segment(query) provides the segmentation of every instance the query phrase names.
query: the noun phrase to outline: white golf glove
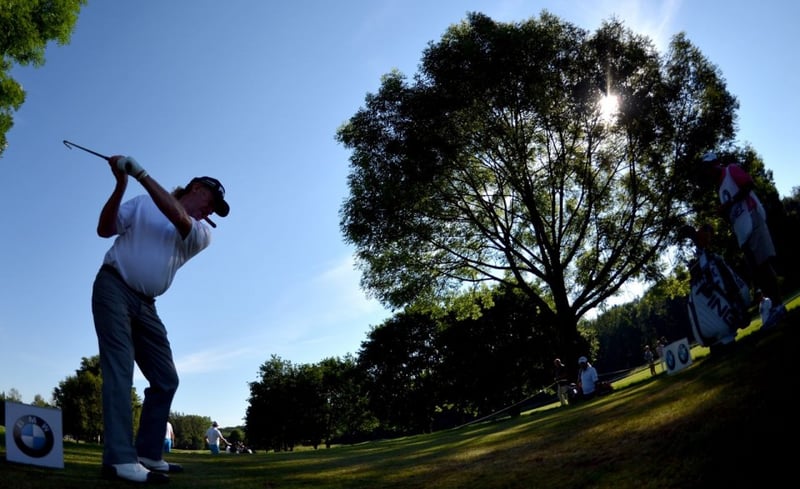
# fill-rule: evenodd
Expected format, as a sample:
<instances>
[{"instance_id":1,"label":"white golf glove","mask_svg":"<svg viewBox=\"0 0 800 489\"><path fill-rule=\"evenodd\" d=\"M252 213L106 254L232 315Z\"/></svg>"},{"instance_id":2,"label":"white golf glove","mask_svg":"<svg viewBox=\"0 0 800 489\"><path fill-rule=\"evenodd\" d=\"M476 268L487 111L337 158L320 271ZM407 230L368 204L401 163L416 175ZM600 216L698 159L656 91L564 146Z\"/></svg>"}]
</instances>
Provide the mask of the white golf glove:
<instances>
[{"instance_id":1,"label":"white golf glove","mask_svg":"<svg viewBox=\"0 0 800 489\"><path fill-rule=\"evenodd\" d=\"M125 171L128 175L132 176L138 180L140 180L149 174L142 167L134 158L129 156L125 156L117 160L117 167L121 170Z\"/></svg>"}]
</instances>

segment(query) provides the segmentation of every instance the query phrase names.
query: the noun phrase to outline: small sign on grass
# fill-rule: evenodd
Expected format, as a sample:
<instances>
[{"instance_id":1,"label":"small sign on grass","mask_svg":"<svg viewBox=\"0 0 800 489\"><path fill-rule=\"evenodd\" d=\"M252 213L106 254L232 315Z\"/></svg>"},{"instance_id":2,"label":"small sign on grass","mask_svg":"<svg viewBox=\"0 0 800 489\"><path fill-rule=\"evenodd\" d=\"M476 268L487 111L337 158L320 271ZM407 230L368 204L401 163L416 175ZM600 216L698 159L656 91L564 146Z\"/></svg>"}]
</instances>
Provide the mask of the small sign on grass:
<instances>
[{"instance_id":1,"label":"small sign on grass","mask_svg":"<svg viewBox=\"0 0 800 489\"><path fill-rule=\"evenodd\" d=\"M7 461L56 468L64 468L63 440L61 411L59 409L34 406L11 402L5 402L6 445Z\"/></svg>"}]
</instances>

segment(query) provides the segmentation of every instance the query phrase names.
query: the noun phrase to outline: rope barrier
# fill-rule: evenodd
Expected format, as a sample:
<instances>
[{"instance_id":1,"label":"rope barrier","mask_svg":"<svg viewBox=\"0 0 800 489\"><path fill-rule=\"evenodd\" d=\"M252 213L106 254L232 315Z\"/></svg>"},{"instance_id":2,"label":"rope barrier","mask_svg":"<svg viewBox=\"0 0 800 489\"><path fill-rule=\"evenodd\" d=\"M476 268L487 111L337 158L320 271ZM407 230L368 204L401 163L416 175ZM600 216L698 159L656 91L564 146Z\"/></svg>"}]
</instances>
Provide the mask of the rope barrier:
<instances>
[{"instance_id":1,"label":"rope barrier","mask_svg":"<svg viewBox=\"0 0 800 489\"><path fill-rule=\"evenodd\" d=\"M511 410L516 407L526 403L548 390L553 391L554 395L556 391L554 388L556 385L556 381L551 384L541 388L534 394L523 400L487 415L462 424L451 429L459 429L463 427L478 423L495 418L504 413ZM599 378L610 378L606 382L610 383L625 377L640 370L644 370L650 367L646 366L630 369L623 369L598 375ZM540 407L547 403L543 403L533 407Z\"/></svg>"}]
</instances>

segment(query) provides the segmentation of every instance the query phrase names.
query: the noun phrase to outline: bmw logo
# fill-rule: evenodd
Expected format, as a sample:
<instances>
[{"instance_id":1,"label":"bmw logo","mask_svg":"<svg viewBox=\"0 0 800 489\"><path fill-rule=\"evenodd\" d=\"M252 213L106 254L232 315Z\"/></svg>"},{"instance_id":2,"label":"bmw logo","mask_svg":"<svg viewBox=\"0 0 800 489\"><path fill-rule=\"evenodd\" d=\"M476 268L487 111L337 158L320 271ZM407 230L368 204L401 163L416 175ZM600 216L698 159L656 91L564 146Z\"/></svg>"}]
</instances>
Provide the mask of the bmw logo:
<instances>
[{"instance_id":1,"label":"bmw logo","mask_svg":"<svg viewBox=\"0 0 800 489\"><path fill-rule=\"evenodd\" d=\"M668 350L666 353L666 363L669 371L671 371L675 369L676 365L676 361L675 356L672 350Z\"/></svg>"},{"instance_id":2,"label":"bmw logo","mask_svg":"<svg viewBox=\"0 0 800 489\"><path fill-rule=\"evenodd\" d=\"M689 361L690 357L690 353L689 349L687 345L683 343L679 345L678 354L679 360L680 360L682 364L685 364Z\"/></svg>"},{"instance_id":3,"label":"bmw logo","mask_svg":"<svg viewBox=\"0 0 800 489\"><path fill-rule=\"evenodd\" d=\"M51 428L45 420L35 415L26 415L21 417L14 423L13 430L13 438L19 450L30 457L39 458L43 457L49 454L54 445L54 436Z\"/></svg>"}]
</instances>

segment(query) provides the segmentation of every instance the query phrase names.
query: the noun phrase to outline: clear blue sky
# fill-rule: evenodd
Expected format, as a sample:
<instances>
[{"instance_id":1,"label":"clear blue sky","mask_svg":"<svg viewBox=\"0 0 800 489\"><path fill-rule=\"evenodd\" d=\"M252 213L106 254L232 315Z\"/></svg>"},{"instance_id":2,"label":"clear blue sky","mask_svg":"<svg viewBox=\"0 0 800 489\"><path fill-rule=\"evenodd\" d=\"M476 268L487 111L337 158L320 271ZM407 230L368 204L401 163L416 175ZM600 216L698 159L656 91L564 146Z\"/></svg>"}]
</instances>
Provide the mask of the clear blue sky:
<instances>
[{"instance_id":1,"label":"clear blue sky","mask_svg":"<svg viewBox=\"0 0 800 489\"><path fill-rule=\"evenodd\" d=\"M591 31L613 15L654 40L663 52L670 37L682 30L723 73L730 91L740 100L740 142L749 142L764 158L783 197L800 184L795 145L800 138L796 118L800 111L795 25L800 13L798 2L693 1L503 0L383 0L313 1L121 0L112 2L90 1L81 13L69 46L49 46L43 68L17 67L11 73L27 89L27 101L17 113L0 166L4 184L0 199L4 214L0 242L0 392L16 388L27 403L38 393L49 400L54 387L79 367L81 358L98 354L90 307L91 284L111 241L96 237L97 216L115 183L103 159L62 146L64 138L104 153L133 155L165 188L171 189L200 174L218 177L227 188L231 216L218 219L212 245L180 270L171 289L156 302L170 336L181 381L172 411L208 416L227 426L243 424L250 383L258 380L258 368L274 354L297 365L357 352L370 327L381 323L391 314L365 296L339 228L339 207L347 195L348 152L334 141L336 129L363 105L365 94L377 91L382 76L395 68L409 76L415 74L423 49L473 10L499 21L523 21L546 10ZM132 180L126 198L143 192ZM137 374L135 385L141 395L147 383Z\"/></svg>"}]
</instances>

